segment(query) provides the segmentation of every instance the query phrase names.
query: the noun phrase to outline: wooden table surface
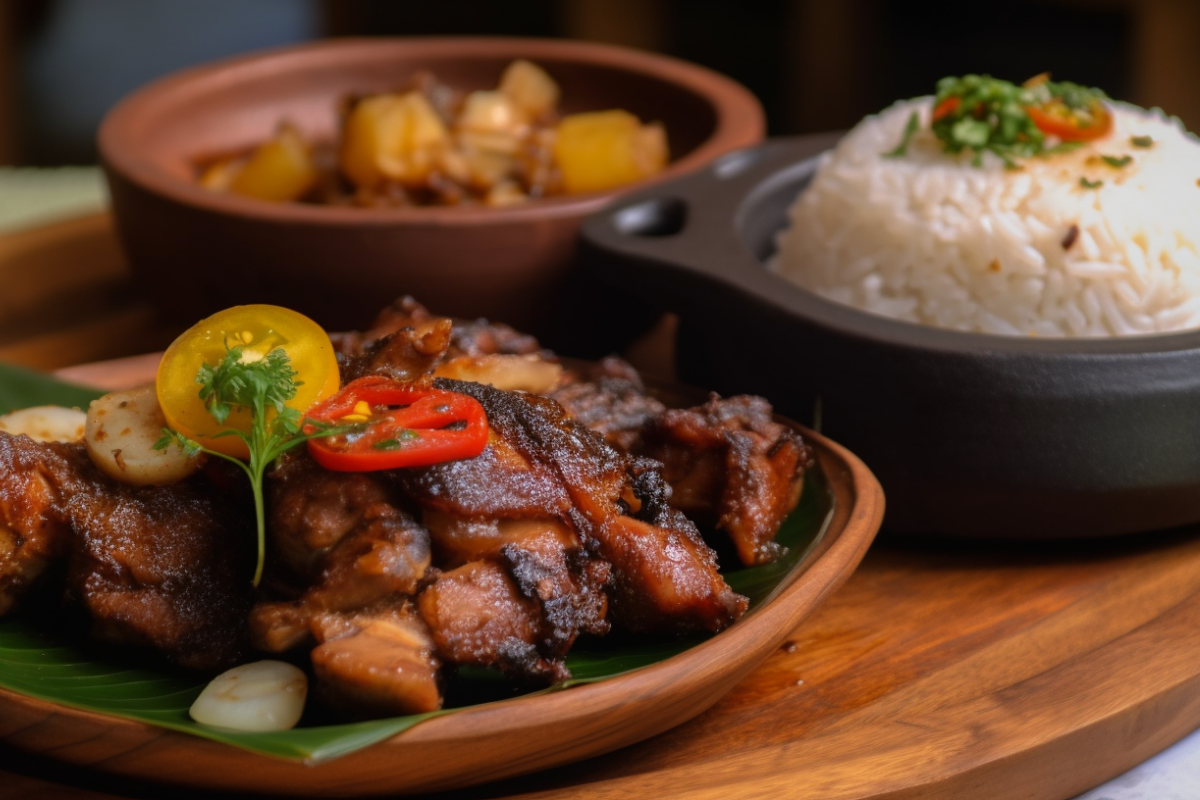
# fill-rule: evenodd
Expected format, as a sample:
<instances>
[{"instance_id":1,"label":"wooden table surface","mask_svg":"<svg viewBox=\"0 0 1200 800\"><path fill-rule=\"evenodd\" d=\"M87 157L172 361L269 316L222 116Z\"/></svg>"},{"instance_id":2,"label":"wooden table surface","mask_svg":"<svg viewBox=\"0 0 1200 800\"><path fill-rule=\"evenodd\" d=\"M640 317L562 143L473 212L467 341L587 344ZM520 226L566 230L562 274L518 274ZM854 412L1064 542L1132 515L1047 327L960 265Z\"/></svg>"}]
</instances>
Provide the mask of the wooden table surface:
<instances>
[{"instance_id":1,"label":"wooden table surface","mask_svg":"<svg viewBox=\"0 0 1200 800\"><path fill-rule=\"evenodd\" d=\"M1200 528L1103 540L1048 544L987 544L901 540L889 535L886 529L852 578L790 636L787 644L709 711L671 732L636 746L572 766L448 795L457 798L543 797L602 798L657 796L735 800L742 798L1019 798L1064 800L1119 774L1200 726ZM149 306L118 290L124 277L105 217L41 232L42 247L0 240L0 281L15 250L22 254L23 275L45 272L53 253L71 252L98 268L78 268L74 286L100 283L127 300L107 316L79 292L81 312L64 333L46 327L27 339L14 338L0 299L0 356L47 368L159 348L163 326ZM0 746L0 794L6 798L146 798L159 796L162 789L57 763L51 753L33 755ZM58 289L46 290L38 301L48 303Z\"/></svg>"}]
</instances>

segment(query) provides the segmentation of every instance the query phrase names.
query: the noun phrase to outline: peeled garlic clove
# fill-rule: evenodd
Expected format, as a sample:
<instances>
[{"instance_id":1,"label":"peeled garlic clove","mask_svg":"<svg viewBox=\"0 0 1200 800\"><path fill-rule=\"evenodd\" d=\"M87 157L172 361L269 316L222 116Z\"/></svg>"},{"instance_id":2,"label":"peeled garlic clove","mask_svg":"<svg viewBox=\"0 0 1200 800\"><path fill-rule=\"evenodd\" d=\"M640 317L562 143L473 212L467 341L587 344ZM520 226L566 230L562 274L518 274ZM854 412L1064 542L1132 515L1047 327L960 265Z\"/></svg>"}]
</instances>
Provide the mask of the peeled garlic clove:
<instances>
[{"instance_id":1,"label":"peeled garlic clove","mask_svg":"<svg viewBox=\"0 0 1200 800\"><path fill-rule=\"evenodd\" d=\"M192 719L202 724L250 732L287 730L295 726L302 714L307 693L307 677L299 668L287 663L270 659L238 666L214 678L204 689L188 711Z\"/></svg>"}]
</instances>

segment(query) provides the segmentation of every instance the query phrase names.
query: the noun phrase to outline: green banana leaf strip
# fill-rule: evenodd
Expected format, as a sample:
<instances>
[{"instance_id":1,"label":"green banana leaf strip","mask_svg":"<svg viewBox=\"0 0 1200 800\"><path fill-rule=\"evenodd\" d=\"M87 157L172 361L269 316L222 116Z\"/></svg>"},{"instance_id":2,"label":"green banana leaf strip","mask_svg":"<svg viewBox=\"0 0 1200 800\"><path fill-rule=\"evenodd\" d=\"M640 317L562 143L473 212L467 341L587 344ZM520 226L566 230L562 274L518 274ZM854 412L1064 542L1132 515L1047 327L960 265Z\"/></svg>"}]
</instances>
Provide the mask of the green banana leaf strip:
<instances>
[{"instance_id":1,"label":"green banana leaf strip","mask_svg":"<svg viewBox=\"0 0 1200 800\"><path fill-rule=\"evenodd\" d=\"M61 405L71 407L86 408L90 401L104 394L96 390L64 382L46 374L13 365L0 363L0 414L17 409L41 405Z\"/></svg>"},{"instance_id":2,"label":"green banana leaf strip","mask_svg":"<svg viewBox=\"0 0 1200 800\"><path fill-rule=\"evenodd\" d=\"M297 729L272 733L244 733L208 727L192 722L187 711L208 678L170 668L133 664L125 653L99 647L30 612L0 619L0 687L45 701L135 720L232 745L269 756L315 763L342 756L386 739L432 717L450 713L478 702L488 702L513 696L513 688L497 674L483 669L461 669L447 687L447 709L435 713L347 724L309 724L307 719ZM832 501L822 474L812 469L799 506L786 521L776 540L789 549L783 558L772 564L730 571L724 576L733 589L751 598L751 614L794 577L823 532L832 510ZM566 660L573 677L569 681L536 694L599 681L664 661L704 641L704 637L665 639L613 636L577 642ZM16 408L49 404L84 407L100 393L21 368L0 363L0 414Z\"/></svg>"}]
</instances>

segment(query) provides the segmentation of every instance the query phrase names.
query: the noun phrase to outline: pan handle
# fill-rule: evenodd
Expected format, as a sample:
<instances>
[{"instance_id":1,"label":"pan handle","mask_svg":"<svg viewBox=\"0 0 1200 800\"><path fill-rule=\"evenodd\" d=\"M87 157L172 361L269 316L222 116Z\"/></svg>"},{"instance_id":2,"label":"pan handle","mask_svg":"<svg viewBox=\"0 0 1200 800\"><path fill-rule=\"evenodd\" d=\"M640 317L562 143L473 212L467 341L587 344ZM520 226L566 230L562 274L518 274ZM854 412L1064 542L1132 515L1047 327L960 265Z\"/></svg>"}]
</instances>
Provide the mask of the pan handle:
<instances>
[{"instance_id":1,"label":"pan handle","mask_svg":"<svg viewBox=\"0 0 1200 800\"><path fill-rule=\"evenodd\" d=\"M579 266L589 279L620 287L640 300L670 308L690 282L736 284L741 289L770 293L779 279L761 266L773 250L774 235L787 208L813 171L817 155L836 142L837 133L773 139L763 144L729 153L699 171L631 194L586 219L581 229Z\"/></svg>"}]
</instances>

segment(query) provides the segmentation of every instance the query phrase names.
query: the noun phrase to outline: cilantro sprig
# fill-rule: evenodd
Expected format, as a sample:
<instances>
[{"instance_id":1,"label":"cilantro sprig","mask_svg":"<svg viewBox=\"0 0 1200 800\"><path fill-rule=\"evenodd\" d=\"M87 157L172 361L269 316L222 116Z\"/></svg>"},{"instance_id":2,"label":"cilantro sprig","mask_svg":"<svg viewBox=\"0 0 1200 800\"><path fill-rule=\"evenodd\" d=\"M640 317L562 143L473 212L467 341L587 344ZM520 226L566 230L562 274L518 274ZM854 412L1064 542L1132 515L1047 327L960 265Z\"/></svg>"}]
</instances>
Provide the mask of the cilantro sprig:
<instances>
[{"instance_id":1,"label":"cilantro sprig","mask_svg":"<svg viewBox=\"0 0 1200 800\"><path fill-rule=\"evenodd\" d=\"M299 411L286 405L296 394L303 382L298 380L287 353L279 347L262 356L238 346L228 348L219 365L202 364L196 378L200 398L217 424L222 426L235 409L248 409L251 414L250 432L229 428L208 438L238 436L245 442L250 455L248 462L214 450L178 432L165 427L154 449L164 449L175 444L191 457L203 452L235 464L246 473L251 483L255 503L257 532L257 561L253 582L256 587L261 580L265 558L265 523L264 478L267 468L280 456L292 448L311 439L349 430L355 426L334 426L314 423L310 432L304 432L304 420Z\"/></svg>"},{"instance_id":2,"label":"cilantro sprig","mask_svg":"<svg viewBox=\"0 0 1200 800\"><path fill-rule=\"evenodd\" d=\"M909 117L907 121L903 132L901 141L896 148L883 154L884 157L891 158L900 158L907 155L907 150L913 138L919 129L919 118L917 113L913 112Z\"/></svg>"}]
</instances>

